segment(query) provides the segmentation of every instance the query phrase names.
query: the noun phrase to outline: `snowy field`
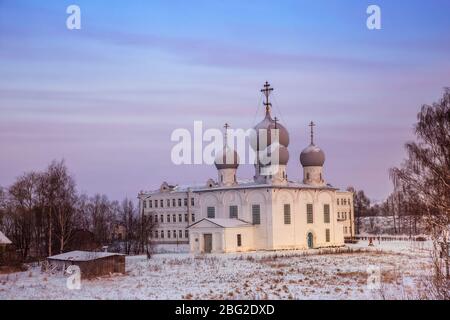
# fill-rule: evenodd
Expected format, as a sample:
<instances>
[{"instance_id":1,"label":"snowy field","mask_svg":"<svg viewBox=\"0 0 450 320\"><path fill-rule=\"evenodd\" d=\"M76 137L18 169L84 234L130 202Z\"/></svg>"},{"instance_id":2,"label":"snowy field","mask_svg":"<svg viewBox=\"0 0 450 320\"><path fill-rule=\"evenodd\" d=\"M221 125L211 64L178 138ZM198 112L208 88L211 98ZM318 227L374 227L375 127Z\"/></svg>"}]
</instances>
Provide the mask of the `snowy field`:
<instances>
[{"instance_id":1,"label":"snowy field","mask_svg":"<svg viewBox=\"0 0 450 320\"><path fill-rule=\"evenodd\" d=\"M187 253L169 253L155 254L149 261L143 256L127 257L127 271L125 275L112 275L91 280L83 280L81 290L68 290L66 284L67 276L60 274L48 274L41 271L39 266L30 267L29 271L0 276L0 299L404 299L415 298L420 289L422 279L429 271L430 261L427 243L393 242L375 242L375 247L369 248L366 240L357 244L348 246L336 253L329 250L267 252L194 256ZM380 282L372 287L368 286L368 277L370 270L375 270L373 277L380 276Z\"/></svg>"}]
</instances>

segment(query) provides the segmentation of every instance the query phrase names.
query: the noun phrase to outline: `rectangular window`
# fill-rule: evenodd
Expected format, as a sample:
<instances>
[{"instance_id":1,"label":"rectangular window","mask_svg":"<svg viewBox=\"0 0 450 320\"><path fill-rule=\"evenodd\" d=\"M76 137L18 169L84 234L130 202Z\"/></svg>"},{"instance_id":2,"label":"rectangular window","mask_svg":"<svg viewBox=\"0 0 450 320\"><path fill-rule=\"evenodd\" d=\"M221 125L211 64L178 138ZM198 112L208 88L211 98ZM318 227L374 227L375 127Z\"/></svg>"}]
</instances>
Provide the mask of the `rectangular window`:
<instances>
[{"instance_id":1,"label":"rectangular window","mask_svg":"<svg viewBox=\"0 0 450 320\"><path fill-rule=\"evenodd\" d=\"M143 200L143 208L146 208L147 206L146 207L147 201L145 200Z\"/></svg>"},{"instance_id":2,"label":"rectangular window","mask_svg":"<svg viewBox=\"0 0 450 320\"><path fill-rule=\"evenodd\" d=\"M307 204L307 222L308 224L312 224L313 222L313 205L311 204Z\"/></svg>"},{"instance_id":3,"label":"rectangular window","mask_svg":"<svg viewBox=\"0 0 450 320\"><path fill-rule=\"evenodd\" d=\"M161 230L161 238L164 238L164 230Z\"/></svg>"},{"instance_id":4,"label":"rectangular window","mask_svg":"<svg viewBox=\"0 0 450 320\"><path fill-rule=\"evenodd\" d=\"M155 208L158 208L158 202L159 201L155 200Z\"/></svg>"},{"instance_id":5,"label":"rectangular window","mask_svg":"<svg viewBox=\"0 0 450 320\"><path fill-rule=\"evenodd\" d=\"M170 230L167 230L167 238L171 238L171 234Z\"/></svg>"},{"instance_id":6,"label":"rectangular window","mask_svg":"<svg viewBox=\"0 0 450 320\"><path fill-rule=\"evenodd\" d=\"M155 234L155 238L158 238L159 233L156 229Z\"/></svg>"},{"instance_id":7,"label":"rectangular window","mask_svg":"<svg viewBox=\"0 0 450 320\"><path fill-rule=\"evenodd\" d=\"M184 206L187 206L188 202L186 201L188 201L186 197L184 200Z\"/></svg>"},{"instance_id":8,"label":"rectangular window","mask_svg":"<svg viewBox=\"0 0 450 320\"><path fill-rule=\"evenodd\" d=\"M242 238L241 234L237 234L237 246L240 247L242 246Z\"/></svg>"},{"instance_id":9,"label":"rectangular window","mask_svg":"<svg viewBox=\"0 0 450 320\"><path fill-rule=\"evenodd\" d=\"M188 238L189 236L189 231L187 230L185 230L185 238Z\"/></svg>"},{"instance_id":10,"label":"rectangular window","mask_svg":"<svg viewBox=\"0 0 450 320\"><path fill-rule=\"evenodd\" d=\"M339 198L337 198L337 205L339 205Z\"/></svg>"},{"instance_id":11,"label":"rectangular window","mask_svg":"<svg viewBox=\"0 0 450 320\"><path fill-rule=\"evenodd\" d=\"M180 214L178 215L179 221L180 222L182 222L182 214Z\"/></svg>"},{"instance_id":12,"label":"rectangular window","mask_svg":"<svg viewBox=\"0 0 450 320\"><path fill-rule=\"evenodd\" d=\"M191 198L191 206L195 206L194 205L195 201L194 203L194 198Z\"/></svg>"},{"instance_id":13,"label":"rectangular window","mask_svg":"<svg viewBox=\"0 0 450 320\"><path fill-rule=\"evenodd\" d=\"M181 199L178 199L178 206L181 207Z\"/></svg>"},{"instance_id":14,"label":"rectangular window","mask_svg":"<svg viewBox=\"0 0 450 320\"><path fill-rule=\"evenodd\" d=\"M170 222L170 215L167 215L167 220L166 220L169 224Z\"/></svg>"},{"instance_id":15,"label":"rectangular window","mask_svg":"<svg viewBox=\"0 0 450 320\"><path fill-rule=\"evenodd\" d=\"M215 218L215 207L207 207L207 218Z\"/></svg>"},{"instance_id":16,"label":"rectangular window","mask_svg":"<svg viewBox=\"0 0 450 320\"><path fill-rule=\"evenodd\" d=\"M167 207L170 207L170 199L167 199L166 201Z\"/></svg>"},{"instance_id":17,"label":"rectangular window","mask_svg":"<svg viewBox=\"0 0 450 320\"><path fill-rule=\"evenodd\" d=\"M252 205L252 212L253 224L255 225L259 225L261 223L260 218L260 205L258 204L254 205Z\"/></svg>"},{"instance_id":18,"label":"rectangular window","mask_svg":"<svg viewBox=\"0 0 450 320\"><path fill-rule=\"evenodd\" d=\"M330 229L327 229L325 230L326 242L330 242Z\"/></svg>"},{"instance_id":19,"label":"rectangular window","mask_svg":"<svg viewBox=\"0 0 450 320\"><path fill-rule=\"evenodd\" d=\"M185 214L184 217L184 221L187 222L188 222L188 214Z\"/></svg>"},{"instance_id":20,"label":"rectangular window","mask_svg":"<svg viewBox=\"0 0 450 320\"><path fill-rule=\"evenodd\" d=\"M175 207L176 207L176 199L172 199L172 206Z\"/></svg>"},{"instance_id":21,"label":"rectangular window","mask_svg":"<svg viewBox=\"0 0 450 320\"><path fill-rule=\"evenodd\" d=\"M152 208L152 200L149 200L149 208Z\"/></svg>"},{"instance_id":22,"label":"rectangular window","mask_svg":"<svg viewBox=\"0 0 450 320\"><path fill-rule=\"evenodd\" d=\"M160 215L160 222L163 223L164 221L163 215Z\"/></svg>"},{"instance_id":23,"label":"rectangular window","mask_svg":"<svg viewBox=\"0 0 450 320\"><path fill-rule=\"evenodd\" d=\"M160 207L163 208L164 207L164 203L162 198L160 201Z\"/></svg>"},{"instance_id":24,"label":"rectangular window","mask_svg":"<svg viewBox=\"0 0 450 320\"><path fill-rule=\"evenodd\" d=\"M290 204L284 204L284 224L291 224L291 209Z\"/></svg>"},{"instance_id":25,"label":"rectangular window","mask_svg":"<svg viewBox=\"0 0 450 320\"><path fill-rule=\"evenodd\" d=\"M153 217L154 216L150 215L148 217L150 224L153 223Z\"/></svg>"},{"instance_id":26,"label":"rectangular window","mask_svg":"<svg viewBox=\"0 0 450 320\"><path fill-rule=\"evenodd\" d=\"M156 214L154 218L155 218L155 223L159 222L158 221L158 216Z\"/></svg>"},{"instance_id":27,"label":"rectangular window","mask_svg":"<svg viewBox=\"0 0 450 320\"><path fill-rule=\"evenodd\" d=\"M176 238L176 230L173 230L173 238Z\"/></svg>"},{"instance_id":28,"label":"rectangular window","mask_svg":"<svg viewBox=\"0 0 450 320\"><path fill-rule=\"evenodd\" d=\"M192 214L191 217L192 222L195 222L195 214Z\"/></svg>"},{"instance_id":29,"label":"rectangular window","mask_svg":"<svg viewBox=\"0 0 450 320\"><path fill-rule=\"evenodd\" d=\"M330 223L330 205L328 204L324 204L324 223Z\"/></svg>"},{"instance_id":30,"label":"rectangular window","mask_svg":"<svg viewBox=\"0 0 450 320\"><path fill-rule=\"evenodd\" d=\"M179 238L182 238L182 230L179 230Z\"/></svg>"},{"instance_id":31,"label":"rectangular window","mask_svg":"<svg viewBox=\"0 0 450 320\"><path fill-rule=\"evenodd\" d=\"M173 223L176 223L176 216L174 213L172 217L173 219Z\"/></svg>"},{"instance_id":32,"label":"rectangular window","mask_svg":"<svg viewBox=\"0 0 450 320\"><path fill-rule=\"evenodd\" d=\"M229 214L230 218L236 218L237 220L238 216L238 207L234 205L229 207Z\"/></svg>"}]
</instances>

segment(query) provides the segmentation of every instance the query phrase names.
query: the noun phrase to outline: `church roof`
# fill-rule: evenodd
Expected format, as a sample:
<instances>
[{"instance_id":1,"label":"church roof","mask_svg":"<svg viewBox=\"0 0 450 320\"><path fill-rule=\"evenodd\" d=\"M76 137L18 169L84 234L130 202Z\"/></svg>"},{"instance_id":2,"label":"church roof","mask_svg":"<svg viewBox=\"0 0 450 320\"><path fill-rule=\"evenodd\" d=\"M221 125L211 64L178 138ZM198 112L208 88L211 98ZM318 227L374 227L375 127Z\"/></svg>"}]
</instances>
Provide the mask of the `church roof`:
<instances>
[{"instance_id":1,"label":"church roof","mask_svg":"<svg viewBox=\"0 0 450 320\"><path fill-rule=\"evenodd\" d=\"M262 189L266 188L287 189L318 189L339 190L331 185L321 186L314 186L301 183L297 182L290 181L286 184L281 185L273 184L263 184L255 182L252 179L251 182L245 183L238 182L238 184L236 185L225 187L216 187L210 188L204 187L199 189L191 190L194 192L207 192L219 190L230 190L253 189Z\"/></svg>"},{"instance_id":2,"label":"church roof","mask_svg":"<svg viewBox=\"0 0 450 320\"><path fill-rule=\"evenodd\" d=\"M4 245L13 243L0 231L0 244Z\"/></svg>"},{"instance_id":3,"label":"church roof","mask_svg":"<svg viewBox=\"0 0 450 320\"><path fill-rule=\"evenodd\" d=\"M190 191L194 193L197 192L208 192L220 190L224 191L229 190L255 189L266 188L289 189L317 189L338 190L340 189L332 186L333 185L317 186L313 186L298 182L290 181L286 184L281 185L273 184L264 184L256 182L252 179L247 179L245 180L238 180L238 184L231 186L219 186L209 187L204 183L200 184L182 185L178 185L173 188L170 192L177 193L184 193ZM147 196L154 194L160 194L160 189L156 190L150 191L145 191L141 192L142 195Z\"/></svg>"}]
</instances>

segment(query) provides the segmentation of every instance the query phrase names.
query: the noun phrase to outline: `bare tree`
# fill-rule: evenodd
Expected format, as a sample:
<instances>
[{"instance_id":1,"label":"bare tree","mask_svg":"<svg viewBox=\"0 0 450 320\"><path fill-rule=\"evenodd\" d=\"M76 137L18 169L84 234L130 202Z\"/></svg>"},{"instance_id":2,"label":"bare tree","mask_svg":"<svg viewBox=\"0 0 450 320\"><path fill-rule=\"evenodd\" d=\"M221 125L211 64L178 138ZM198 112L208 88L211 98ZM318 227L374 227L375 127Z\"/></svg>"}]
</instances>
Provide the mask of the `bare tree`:
<instances>
[{"instance_id":1,"label":"bare tree","mask_svg":"<svg viewBox=\"0 0 450 320\"><path fill-rule=\"evenodd\" d=\"M31 172L25 174L18 178L16 182L9 188L9 215L13 228L12 232L14 243L21 252L22 259L27 259L31 246L33 231L35 202L37 190L37 181L39 177L37 173Z\"/></svg>"},{"instance_id":2,"label":"bare tree","mask_svg":"<svg viewBox=\"0 0 450 320\"><path fill-rule=\"evenodd\" d=\"M73 178L69 173L65 164L64 161L57 162L53 161L48 168L45 174L45 179L46 187L48 191L47 196L51 196L51 198L47 198L47 202L50 208L50 214L49 216L50 222L51 227L54 219L54 233L59 245L59 252L63 252L65 246L70 239L73 231L73 219L75 214L74 205L76 198L75 183ZM49 254L51 255L51 244L53 240L50 232L49 241Z\"/></svg>"},{"instance_id":3,"label":"bare tree","mask_svg":"<svg viewBox=\"0 0 450 320\"><path fill-rule=\"evenodd\" d=\"M362 217L367 215L369 211L370 205L370 201L365 194L363 190L357 191L353 188L349 186L348 190L353 192L354 196L353 195L354 201L355 222L356 230L356 234L360 234L361 224L361 219Z\"/></svg>"},{"instance_id":4,"label":"bare tree","mask_svg":"<svg viewBox=\"0 0 450 320\"><path fill-rule=\"evenodd\" d=\"M141 232L140 237L141 249L146 255L149 260L153 252L153 247L154 243L151 238L158 224L154 218L153 220L153 215L144 215L144 208L141 208L140 218L141 222Z\"/></svg>"},{"instance_id":5,"label":"bare tree","mask_svg":"<svg viewBox=\"0 0 450 320\"><path fill-rule=\"evenodd\" d=\"M442 279L445 273L446 284L442 289L442 297L448 297L450 280L449 263L449 235L450 213L450 89L446 88L443 98L439 102L423 106L417 117L418 121L415 126L416 142L410 142L406 144L408 157L401 167L391 169L390 174L396 188L408 187L416 202L420 202L423 209L423 213L426 217L426 223L434 244L435 272L435 279Z\"/></svg>"},{"instance_id":6,"label":"bare tree","mask_svg":"<svg viewBox=\"0 0 450 320\"><path fill-rule=\"evenodd\" d=\"M129 201L121 209L118 201L109 201L105 195L96 195L90 199L87 195L77 195L73 178L69 173L64 161L53 161L44 172L29 172L21 176L7 189L0 188L0 227L13 241L20 252L22 260L30 258L38 259L52 254L56 251L64 252L70 245L76 231L93 234L92 239L97 243L105 245L112 241L113 228L120 217L119 212L124 212L122 221L126 222L129 244L127 248L128 253L132 248L138 248L137 243L139 235L139 220L135 214L133 203Z\"/></svg>"},{"instance_id":7,"label":"bare tree","mask_svg":"<svg viewBox=\"0 0 450 320\"><path fill-rule=\"evenodd\" d=\"M89 199L88 210L88 214L91 228L96 238L96 240L103 244L106 244L110 242L112 237L113 229L116 218L117 205L109 201L106 195L95 194L95 196Z\"/></svg>"},{"instance_id":8,"label":"bare tree","mask_svg":"<svg viewBox=\"0 0 450 320\"><path fill-rule=\"evenodd\" d=\"M130 254L134 246L136 246L137 242L139 239L139 222L136 215L136 210L133 203L130 199L127 198L122 201L120 208L120 220L125 229L124 242L124 246L125 254Z\"/></svg>"}]
</instances>

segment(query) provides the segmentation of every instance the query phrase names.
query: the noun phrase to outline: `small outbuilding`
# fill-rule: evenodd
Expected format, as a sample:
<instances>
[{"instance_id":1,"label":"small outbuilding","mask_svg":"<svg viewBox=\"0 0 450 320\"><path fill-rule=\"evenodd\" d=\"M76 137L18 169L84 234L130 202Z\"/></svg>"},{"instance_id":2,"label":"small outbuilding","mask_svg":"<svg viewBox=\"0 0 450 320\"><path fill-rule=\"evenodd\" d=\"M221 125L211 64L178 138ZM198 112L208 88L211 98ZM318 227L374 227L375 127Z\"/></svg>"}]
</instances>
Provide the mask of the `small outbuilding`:
<instances>
[{"instance_id":1,"label":"small outbuilding","mask_svg":"<svg viewBox=\"0 0 450 320\"><path fill-rule=\"evenodd\" d=\"M12 242L0 231L0 266L1 266L10 262L10 260L11 260L7 251L8 251L7 247L11 247Z\"/></svg>"},{"instance_id":2,"label":"small outbuilding","mask_svg":"<svg viewBox=\"0 0 450 320\"><path fill-rule=\"evenodd\" d=\"M254 240L254 230L253 225L243 220L239 219L204 218L188 226L190 240L191 252L196 253L217 253L240 252L251 251L254 247L253 238Z\"/></svg>"},{"instance_id":3,"label":"small outbuilding","mask_svg":"<svg viewBox=\"0 0 450 320\"><path fill-rule=\"evenodd\" d=\"M0 230L0 248L3 248L7 246L8 245L12 244L12 243Z\"/></svg>"},{"instance_id":4,"label":"small outbuilding","mask_svg":"<svg viewBox=\"0 0 450 320\"><path fill-rule=\"evenodd\" d=\"M81 271L81 278L89 278L106 275L113 273L125 273L125 255L116 253L80 251L73 251L53 256L46 258L51 268L59 270L66 270L71 265L75 265L79 267Z\"/></svg>"}]
</instances>

